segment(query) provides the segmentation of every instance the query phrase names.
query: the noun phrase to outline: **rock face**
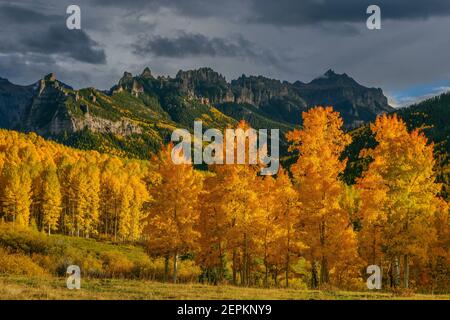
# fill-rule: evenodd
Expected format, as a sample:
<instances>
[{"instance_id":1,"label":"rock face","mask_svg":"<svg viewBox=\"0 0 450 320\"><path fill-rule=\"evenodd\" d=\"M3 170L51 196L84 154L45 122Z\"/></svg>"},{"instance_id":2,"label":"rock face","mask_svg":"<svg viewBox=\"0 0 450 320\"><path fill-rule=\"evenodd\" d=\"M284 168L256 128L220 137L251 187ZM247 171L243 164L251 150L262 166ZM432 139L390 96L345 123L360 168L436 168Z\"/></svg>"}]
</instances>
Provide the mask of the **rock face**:
<instances>
[{"instance_id":1,"label":"rock face","mask_svg":"<svg viewBox=\"0 0 450 320\"><path fill-rule=\"evenodd\" d=\"M56 80L56 76L53 74L49 74L42 79L37 83L35 91L30 104L25 107L25 113L21 120L20 128L25 131L34 131L42 135L55 134L66 131L69 132L73 132L73 127L71 123L70 115L65 107L64 103L67 98L67 90L72 90L72 88Z\"/></svg>"},{"instance_id":2,"label":"rock face","mask_svg":"<svg viewBox=\"0 0 450 320\"><path fill-rule=\"evenodd\" d=\"M179 88L179 91L191 97L207 97L212 104L227 102L234 102L234 96L229 85L224 77L220 74L209 68L201 68L197 70L183 71L179 71L174 79Z\"/></svg>"},{"instance_id":3,"label":"rock face","mask_svg":"<svg viewBox=\"0 0 450 320\"><path fill-rule=\"evenodd\" d=\"M347 125L358 125L364 122L373 121L379 113L390 112L394 110L388 103L387 99L380 88L368 88L359 84L353 79L346 74L336 74L333 70L328 70L324 75L314 80L307 84L299 83L294 83L299 93L305 100L309 106L320 105L331 105L336 110L340 112Z\"/></svg>"},{"instance_id":4,"label":"rock face","mask_svg":"<svg viewBox=\"0 0 450 320\"><path fill-rule=\"evenodd\" d=\"M232 80L231 84L235 97L234 102L239 103L246 103L261 106L269 103L272 98L277 97L285 97L293 93L288 83L281 83L281 81L269 79L260 76L258 77L252 76L248 77L244 75L236 80Z\"/></svg>"},{"instance_id":5,"label":"rock face","mask_svg":"<svg viewBox=\"0 0 450 320\"><path fill-rule=\"evenodd\" d=\"M123 135L121 136L126 136L134 134L142 134L142 129L129 121L125 119L118 121L113 121L88 115L83 118L73 118L71 124L72 124L73 132L84 130L88 130L94 132L103 133L110 134L108 133Z\"/></svg>"},{"instance_id":6,"label":"rock face","mask_svg":"<svg viewBox=\"0 0 450 320\"><path fill-rule=\"evenodd\" d=\"M65 133L71 134L86 129L94 132L118 134L123 136L142 133L142 129L126 119L122 119L115 121L98 117L90 116L88 103L96 104L96 96L92 91L84 102L80 101L80 95L78 91L74 91L72 88L57 80L55 74L49 74L33 85L29 86L21 86L15 85L4 79L0 79L0 124L2 128L19 130L28 132L33 131L44 136L56 136ZM69 107L68 102L70 98L79 103L79 113L75 112Z\"/></svg>"},{"instance_id":7,"label":"rock face","mask_svg":"<svg viewBox=\"0 0 450 320\"><path fill-rule=\"evenodd\" d=\"M119 79L118 85L113 87L110 91L113 92L121 92L124 90L128 90L133 96L137 97L144 92L144 89L140 82L136 81L132 74L128 72L124 72L124 74L120 80ZM153 79L150 69L147 68L142 72L141 77L144 79Z\"/></svg>"},{"instance_id":8,"label":"rock face","mask_svg":"<svg viewBox=\"0 0 450 320\"><path fill-rule=\"evenodd\" d=\"M202 68L197 70L185 71L179 71L174 79L166 78L161 82L161 86L171 85L177 87L180 92L190 97L195 97L200 99L207 98L210 103L217 106L224 104L246 104L254 106L275 120L299 124L301 112L317 105L332 106L339 111L344 119L345 125L349 127L356 126L364 122L373 121L379 113L393 111L381 89L364 87L346 74L337 74L330 69L322 76L306 84L299 81L294 83L284 82L259 76L242 76L228 83L222 75L209 68ZM132 79L128 74L125 79L131 84ZM119 85L126 81L120 80Z\"/></svg>"},{"instance_id":9,"label":"rock face","mask_svg":"<svg viewBox=\"0 0 450 320\"><path fill-rule=\"evenodd\" d=\"M146 78L153 78L151 71L147 66L141 74L141 77Z\"/></svg>"},{"instance_id":10,"label":"rock face","mask_svg":"<svg viewBox=\"0 0 450 320\"><path fill-rule=\"evenodd\" d=\"M345 74L337 74L330 69L324 75L307 83L298 82L290 83L258 76L243 76L229 82L220 74L209 68L187 71L179 71L175 77L154 77L150 69L146 67L140 75L134 76L126 71L117 84L107 93L92 88L76 90L58 80L54 73L49 74L34 84L27 86L14 85L7 80L0 78L0 127L25 131L33 131L45 136L54 136L75 133L86 129L93 132L125 136L138 135L143 132L142 126L137 124L142 122L167 120L173 125L183 126L192 125L194 120L205 115L211 118L218 115L222 125L231 121L245 119L254 127L271 128L280 124L286 129L300 123L302 112L315 105L332 106L341 113L347 127L355 126L363 122L372 121L379 113L392 111L381 89L364 87ZM210 111L214 105L218 110Z\"/></svg>"}]
</instances>

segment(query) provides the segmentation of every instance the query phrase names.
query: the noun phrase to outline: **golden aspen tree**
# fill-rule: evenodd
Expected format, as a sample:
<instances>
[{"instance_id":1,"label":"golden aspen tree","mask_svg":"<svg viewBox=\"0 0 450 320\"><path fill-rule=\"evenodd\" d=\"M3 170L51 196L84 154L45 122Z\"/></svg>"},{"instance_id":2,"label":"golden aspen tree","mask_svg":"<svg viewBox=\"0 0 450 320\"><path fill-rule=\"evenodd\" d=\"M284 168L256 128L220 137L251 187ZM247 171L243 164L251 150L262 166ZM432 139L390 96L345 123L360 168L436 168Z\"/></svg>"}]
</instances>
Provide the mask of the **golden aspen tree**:
<instances>
[{"instance_id":1,"label":"golden aspen tree","mask_svg":"<svg viewBox=\"0 0 450 320\"><path fill-rule=\"evenodd\" d=\"M196 260L203 268L203 278L215 283L223 281L226 271L226 257L227 233L229 226L226 213L222 207L222 203L217 195L221 195L223 191L223 176L211 174L204 179L204 189L200 198L200 214L198 228L200 233L199 244L199 250L196 256Z\"/></svg>"},{"instance_id":2,"label":"golden aspen tree","mask_svg":"<svg viewBox=\"0 0 450 320\"><path fill-rule=\"evenodd\" d=\"M376 121L371 127L378 145L373 150L365 150L363 155L370 157L372 161L358 184L362 194L362 214L364 226L370 229L379 228L379 244L384 248L384 252L391 261L394 272L395 285L400 282L400 263L403 267L403 284L405 288L409 288L409 279L410 257L425 259L427 250L437 235L433 223L435 213L438 209L440 201L437 196L440 190L440 185L435 182L436 176L434 172L433 145L427 143L426 137L417 130L409 133L404 122L395 115L391 116L383 115L378 117Z\"/></svg>"},{"instance_id":3,"label":"golden aspen tree","mask_svg":"<svg viewBox=\"0 0 450 320\"><path fill-rule=\"evenodd\" d=\"M145 227L145 220L148 215L148 212L145 207L146 203L151 199L147 189L143 181L138 177L134 176L130 178L128 183L133 191L133 197L130 206L130 225L127 237L132 241L138 240L141 236L142 232Z\"/></svg>"},{"instance_id":4,"label":"golden aspen tree","mask_svg":"<svg viewBox=\"0 0 450 320\"><path fill-rule=\"evenodd\" d=\"M128 240L132 241L140 238L146 223L145 218L147 217L148 213L144 207L146 203L150 199L149 194L144 183L137 177L133 176L134 177L129 177L127 183L122 186L119 202L119 226L118 235L124 240Z\"/></svg>"},{"instance_id":5,"label":"golden aspen tree","mask_svg":"<svg viewBox=\"0 0 450 320\"><path fill-rule=\"evenodd\" d=\"M264 218L263 213L260 207L256 190L257 180L256 169L244 164L240 165L235 164L218 167L217 173L224 175L224 181L223 190L221 196L221 205L227 216L230 226L227 233L227 237L228 249L232 251L233 271L233 282L237 284L237 272L240 271L240 276L241 284L246 285L250 285L250 274L254 259L258 250L258 241L263 235L263 228Z\"/></svg>"},{"instance_id":6,"label":"golden aspen tree","mask_svg":"<svg viewBox=\"0 0 450 320\"><path fill-rule=\"evenodd\" d=\"M224 213L228 222L228 228L226 233L227 243L227 251L231 253L233 278L233 284L237 284L237 277L239 271L241 285L249 285L251 281L251 271L256 265L256 260L259 256L260 242L264 233L264 214L259 203L258 192L258 178L257 173L260 166L249 163L249 152L245 152L244 163L240 164L213 165L211 168L222 185L221 192L217 194L216 200L220 202L220 206ZM250 150L249 139L242 140L236 139L230 144L235 147L228 152L234 152L234 160L238 157L237 152L239 148L246 150ZM245 121L241 121L236 128L245 131L251 129ZM226 149L227 144L226 137L223 142L224 147L224 151L223 155L229 156Z\"/></svg>"},{"instance_id":7,"label":"golden aspen tree","mask_svg":"<svg viewBox=\"0 0 450 320\"><path fill-rule=\"evenodd\" d=\"M116 177L118 170L114 164L118 162L119 163L118 168L121 164L121 162L115 158L111 158L105 162L101 173L100 204L100 229L101 233L108 237L109 237L114 217L113 202L114 204L114 188Z\"/></svg>"},{"instance_id":8,"label":"golden aspen tree","mask_svg":"<svg viewBox=\"0 0 450 320\"><path fill-rule=\"evenodd\" d=\"M151 200L150 196L147 190L146 185L142 178L145 172L139 164L135 162L127 164L124 168L127 175L122 186L122 189L120 197L119 229L121 237L128 240L136 240L141 237L142 231L145 225L145 219L148 214L148 210L146 208L147 203Z\"/></svg>"},{"instance_id":9,"label":"golden aspen tree","mask_svg":"<svg viewBox=\"0 0 450 320\"><path fill-rule=\"evenodd\" d=\"M43 181L43 176L44 166L46 166L52 161L49 159L44 159L40 156L38 150L34 148L29 148L25 152L27 160L22 160L28 164L30 177L32 181L31 196L32 202L30 208L30 223L34 226L39 230L43 230L44 226L42 207Z\"/></svg>"},{"instance_id":10,"label":"golden aspen tree","mask_svg":"<svg viewBox=\"0 0 450 320\"><path fill-rule=\"evenodd\" d=\"M31 195L30 218L30 225L37 228L38 230L42 231L44 228L42 204L43 188L43 170L40 163L39 168L33 167L33 170L30 170L30 177L32 181Z\"/></svg>"},{"instance_id":11,"label":"golden aspen tree","mask_svg":"<svg viewBox=\"0 0 450 320\"><path fill-rule=\"evenodd\" d=\"M147 219L146 233L148 234L148 247L151 252L156 252L163 255L171 255L173 258L173 282L176 283L178 275L178 260L180 255L185 254L195 249L197 243L200 235L197 229L197 225L199 218L199 203L198 199L202 188L202 179L199 173L194 170L191 164L173 164L171 157L173 146L169 145L160 152L158 162L158 172L161 177L161 183L151 191L154 200L150 208L150 213Z\"/></svg>"},{"instance_id":12,"label":"golden aspen tree","mask_svg":"<svg viewBox=\"0 0 450 320\"><path fill-rule=\"evenodd\" d=\"M47 231L50 236L51 231L54 231L58 229L58 221L60 217L61 211L61 197L60 186L58 178L55 167L50 167L45 170L43 174L43 178L41 202L41 207L43 218L43 226Z\"/></svg>"},{"instance_id":13,"label":"golden aspen tree","mask_svg":"<svg viewBox=\"0 0 450 320\"><path fill-rule=\"evenodd\" d=\"M276 198L275 189L275 179L271 176L266 176L263 178L259 179L258 184L259 184L258 195L263 216L263 228L262 249L263 262L265 270L264 275L264 285L268 287L269 268L278 266L274 262L275 259L270 259L270 254L273 253L273 247L280 231L276 220L277 220L275 207L279 199ZM277 275L275 275L275 279L277 279Z\"/></svg>"},{"instance_id":14,"label":"golden aspen tree","mask_svg":"<svg viewBox=\"0 0 450 320\"><path fill-rule=\"evenodd\" d=\"M74 165L74 174L72 182L72 187L74 206L73 218L74 226L73 224L74 235L78 237L82 236L84 230L85 220L87 216L86 213L88 209L89 203L88 197L89 192L88 185L89 178L86 174L85 167L85 159Z\"/></svg>"},{"instance_id":15,"label":"golden aspen tree","mask_svg":"<svg viewBox=\"0 0 450 320\"><path fill-rule=\"evenodd\" d=\"M295 259L299 257L301 253L306 247L303 241L303 235L298 228L299 214L299 208L298 195L293 186L290 178L287 172L282 168L279 169L273 188L275 206L274 209L274 223L277 227L274 239L274 244L269 252L269 262L279 266L280 271L284 269L285 277L285 286L289 288L289 281L291 269L291 263L296 262Z\"/></svg>"},{"instance_id":16,"label":"golden aspen tree","mask_svg":"<svg viewBox=\"0 0 450 320\"><path fill-rule=\"evenodd\" d=\"M430 244L428 250L426 259L415 260L412 265L412 280L415 287L425 288L432 293L446 293L450 287L450 216L449 205L444 199L440 199L440 203L434 217L434 227L436 232L436 236Z\"/></svg>"},{"instance_id":17,"label":"golden aspen tree","mask_svg":"<svg viewBox=\"0 0 450 320\"><path fill-rule=\"evenodd\" d=\"M75 189L75 185L77 173L75 169L75 164L78 159L67 154L62 155L57 164L58 169L57 169L59 180L61 185L62 203L62 209L59 226L60 231L64 234L75 235L75 214L76 196L77 192Z\"/></svg>"},{"instance_id":18,"label":"golden aspen tree","mask_svg":"<svg viewBox=\"0 0 450 320\"><path fill-rule=\"evenodd\" d=\"M74 205L72 215L72 228L74 233L78 236L83 236L88 237L92 234L96 234L96 227L98 223L99 193L100 186L99 181L99 172L97 167L84 159L74 165L73 170L71 173L71 197Z\"/></svg>"},{"instance_id":19,"label":"golden aspen tree","mask_svg":"<svg viewBox=\"0 0 450 320\"><path fill-rule=\"evenodd\" d=\"M101 219L102 230L107 237L110 235L114 237L115 240L117 240L118 231L120 227L119 222L121 214L121 206L123 206L123 195L122 191L127 180L128 176L124 171L122 161L115 157L113 157L105 162L101 175L100 205L101 215L100 221Z\"/></svg>"},{"instance_id":20,"label":"golden aspen tree","mask_svg":"<svg viewBox=\"0 0 450 320\"><path fill-rule=\"evenodd\" d=\"M329 282L330 270L340 261L344 260L348 261L356 257L356 239L348 215L339 205L339 201L343 192L343 185L338 178L345 168L346 161L341 159L341 155L344 149L351 141L350 136L342 131L343 122L339 114L330 107L315 107L307 112L303 112L303 129L289 132L287 137L292 143L290 150L296 150L300 153L298 160L291 168L294 178L298 184L299 200L301 202L300 221L301 230L306 232L304 243L308 246L308 258L311 264L311 281L312 287L317 287L319 283L324 284ZM320 265L320 278L318 272L318 265Z\"/></svg>"},{"instance_id":21,"label":"golden aspen tree","mask_svg":"<svg viewBox=\"0 0 450 320\"><path fill-rule=\"evenodd\" d=\"M127 183L121 185L119 200L118 215L118 228L117 235L123 240L127 239L129 235L132 222L131 209L131 204L133 200L133 190L131 186Z\"/></svg>"},{"instance_id":22,"label":"golden aspen tree","mask_svg":"<svg viewBox=\"0 0 450 320\"><path fill-rule=\"evenodd\" d=\"M100 178L100 173L98 167L93 160L89 165L87 169L86 176L88 177L87 190L87 207L85 213L84 211L85 216L84 233L85 237L89 237L94 234L94 236L98 234L99 214L99 210Z\"/></svg>"},{"instance_id":23,"label":"golden aspen tree","mask_svg":"<svg viewBox=\"0 0 450 320\"><path fill-rule=\"evenodd\" d=\"M276 285L278 285L278 277L284 270L285 282L286 286L289 286L289 276L291 260L294 255L298 255L302 244L299 240L300 233L295 228L298 221L298 207L297 194L286 171L280 168L276 177L266 176L258 182L260 187L258 191L259 203L264 216L263 234L261 240L263 261L265 268L264 284L268 287L268 279L269 271L271 271Z\"/></svg>"},{"instance_id":24,"label":"golden aspen tree","mask_svg":"<svg viewBox=\"0 0 450 320\"><path fill-rule=\"evenodd\" d=\"M8 200L2 204L9 206L4 212L15 212L13 218L15 223L17 219L20 224L28 226L31 219L31 213L35 211L33 188L35 178L39 175L39 157L37 152L35 146L25 139L21 139L21 136L17 133L11 134L12 141L6 144L5 157L5 168L9 170L8 177L5 177L5 188L3 198ZM20 191L20 187L16 184L24 181L24 189Z\"/></svg>"},{"instance_id":25,"label":"golden aspen tree","mask_svg":"<svg viewBox=\"0 0 450 320\"><path fill-rule=\"evenodd\" d=\"M25 226L29 226L31 199L31 191L32 183L28 168L24 165L12 165L6 164L3 169L2 175L3 187L3 200L2 198L3 212L5 213L7 220L12 221L14 225Z\"/></svg>"}]
</instances>

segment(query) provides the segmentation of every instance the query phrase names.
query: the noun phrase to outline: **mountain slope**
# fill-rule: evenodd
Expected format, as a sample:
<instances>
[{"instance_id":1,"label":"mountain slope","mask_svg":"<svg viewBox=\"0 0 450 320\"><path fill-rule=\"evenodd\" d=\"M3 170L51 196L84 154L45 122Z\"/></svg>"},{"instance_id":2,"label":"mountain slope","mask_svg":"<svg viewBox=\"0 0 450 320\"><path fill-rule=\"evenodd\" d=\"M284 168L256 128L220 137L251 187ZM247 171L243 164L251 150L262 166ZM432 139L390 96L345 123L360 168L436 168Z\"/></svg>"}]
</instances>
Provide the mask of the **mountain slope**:
<instances>
[{"instance_id":1,"label":"mountain slope","mask_svg":"<svg viewBox=\"0 0 450 320\"><path fill-rule=\"evenodd\" d=\"M33 131L43 136L81 148L95 149L124 156L143 157L145 153L157 150L162 142L164 130L168 133L174 124L169 121L165 121L164 116L157 112L152 112L150 108L140 100L126 93L109 96L102 92L92 88L76 90L58 81L53 74L49 74L34 85L25 87L10 85L1 87L0 104L6 106L0 109L2 119L10 119L1 127L28 132ZM7 89L11 92L15 92L14 102L5 99ZM135 151L138 147L142 148L138 155Z\"/></svg>"},{"instance_id":2,"label":"mountain slope","mask_svg":"<svg viewBox=\"0 0 450 320\"><path fill-rule=\"evenodd\" d=\"M90 149L137 158L148 158L149 153L157 151L162 143L168 142L174 128L192 129L195 120L202 120L204 128L214 128L223 129L243 119L256 129L281 129L281 149L284 154L288 148L283 135L301 122L301 112L316 105L336 105L343 114L346 125L350 127L361 122L373 120L379 113L391 110L381 90L365 88L346 75L338 75L330 71L320 78L312 81L308 84L283 82L259 76L242 76L230 82L210 68L178 72L175 77L154 76L147 67L140 75L134 76L128 72L107 92L91 88L76 90L57 80L55 74L49 74L31 86L14 85L5 79L0 79L0 127L28 132L33 131L41 135L77 148Z\"/></svg>"},{"instance_id":3,"label":"mountain slope","mask_svg":"<svg viewBox=\"0 0 450 320\"><path fill-rule=\"evenodd\" d=\"M227 83L224 77L208 68L202 68L194 71L180 71L176 77L180 84L182 91L189 95L205 97L222 111L236 118L246 118L247 114L245 105L251 105L261 111L272 120L283 122L293 125L301 124L301 112L317 105L332 105L342 114L347 127L355 126L368 121L373 121L379 113L394 111L388 104L387 99L383 94L381 89L367 88L361 85L345 74L337 74L330 70L323 75L307 84L298 81L294 83L284 82L259 76L247 76L243 75L237 79ZM243 110L240 114L231 109L230 105L241 106Z\"/></svg>"},{"instance_id":4,"label":"mountain slope","mask_svg":"<svg viewBox=\"0 0 450 320\"><path fill-rule=\"evenodd\" d=\"M307 84L296 83L301 96L304 98L309 106L320 105L332 105L334 109L340 112L347 126L356 126L366 122L373 121L380 113L393 111L395 109L388 105L387 99L383 94L382 90L378 88L367 88L361 85L344 73L340 75L329 69L323 76L316 79Z\"/></svg>"},{"instance_id":5,"label":"mountain slope","mask_svg":"<svg viewBox=\"0 0 450 320\"><path fill-rule=\"evenodd\" d=\"M82 149L93 149L118 155L139 158L148 158L150 153L155 152L170 139L171 132L178 127L192 127L194 120L201 119L206 127L214 127L223 128L227 125L235 124L234 120L220 113L217 109L194 98L190 98L179 94L177 88L172 89L168 86L161 88L154 77L146 79L145 72L140 76L135 78L127 73L111 91L106 93L93 88L75 90L56 79L55 75L50 74L31 86L22 86L14 85L5 80L0 81L0 111L1 127L27 132L33 131L45 137Z\"/></svg>"},{"instance_id":6,"label":"mountain slope","mask_svg":"<svg viewBox=\"0 0 450 320\"><path fill-rule=\"evenodd\" d=\"M438 175L438 179L443 185L443 196L448 199L450 195L450 96L450 92L441 95L403 109L396 110L395 113L404 120L407 125L409 130L420 129L427 137L430 143L434 143L436 164L435 167ZM354 183L355 179L360 176L367 166L368 160L359 158L359 152L365 148L373 148L376 144L375 140L370 130L369 123L356 129L351 131L353 142L346 151L349 160L345 174L345 180L350 184Z\"/></svg>"}]
</instances>

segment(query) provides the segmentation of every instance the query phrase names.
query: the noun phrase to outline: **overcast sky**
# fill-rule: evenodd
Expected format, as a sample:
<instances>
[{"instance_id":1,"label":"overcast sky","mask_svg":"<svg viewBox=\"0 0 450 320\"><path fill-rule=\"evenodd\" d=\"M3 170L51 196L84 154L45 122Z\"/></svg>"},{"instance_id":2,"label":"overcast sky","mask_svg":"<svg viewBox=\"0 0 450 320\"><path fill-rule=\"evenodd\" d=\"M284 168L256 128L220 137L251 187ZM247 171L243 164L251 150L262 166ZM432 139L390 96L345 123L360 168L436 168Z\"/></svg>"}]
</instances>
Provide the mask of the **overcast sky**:
<instances>
[{"instance_id":1,"label":"overcast sky","mask_svg":"<svg viewBox=\"0 0 450 320\"><path fill-rule=\"evenodd\" d=\"M10 1L0 0L0 76L18 84L32 84L49 72L55 72L60 80L76 88L94 86L103 89L111 88L125 71L140 73L147 65L155 75L175 75L179 69L192 69L204 66L212 67L230 80L243 74L261 75L282 80L308 82L331 68L340 73L347 73L363 85L382 88L393 105L404 105L422 98L438 94L450 88L450 1L446 0L338 0L104 0L22 0ZM366 9L371 3L381 6L382 30L368 30L366 26ZM66 25L66 7L75 3L81 7L81 30L67 30Z\"/></svg>"}]
</instances>

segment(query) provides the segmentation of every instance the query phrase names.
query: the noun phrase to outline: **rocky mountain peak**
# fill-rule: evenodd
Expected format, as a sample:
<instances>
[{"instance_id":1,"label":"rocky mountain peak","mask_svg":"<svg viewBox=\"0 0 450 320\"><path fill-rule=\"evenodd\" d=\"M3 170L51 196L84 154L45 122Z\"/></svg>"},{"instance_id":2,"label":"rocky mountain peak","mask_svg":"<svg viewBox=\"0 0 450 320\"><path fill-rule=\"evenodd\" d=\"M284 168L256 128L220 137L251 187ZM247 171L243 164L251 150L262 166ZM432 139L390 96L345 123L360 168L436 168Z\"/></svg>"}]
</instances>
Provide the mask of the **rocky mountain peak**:
<instances>
[{"instance_id":1,"label":"rocky mountain peak","mask_svg":"<svg viewBox=\"0 0 450 320\"><path fill-rule=\"evenodd\" d=\"M324 74L325 77L329 78L337 75L334 71L333 69L328 69L330 70L327 70Z\"/></svg>"},{"instance_id":2,"label":"rocky mountain peak","mask_svg":"<svg viewBox=\"0 0 450 320\"><path fill-rule=\"evenodd\" d=\"M61 91L61 92L65 89L71 89L73 88L69 86L62 82L58 80L57 79L55 74L54 73L50 73L45 76L39 81L35 84L35 89L36 87L40 95L41 95L45 89L51 88L54 90Z\"/></svg>"},{"instance_id":3,"label":"rocky mountain peak","mask_svg":"<svg viewBox=\"0 0 450 320\"><path fill-rule=\"evenodd\" d=\"M146 78L153 78L151 71L148 67L146 67L141 74L141 77Z\"/></svg>"},{"instance_id":4,"label":"rocky mountain peak","mask_svg":"<svg viewBox=\"0 0 450 320\"><path fill-rule=\"evenodd\" d=\"M123 80L129 80L133 78L133 77L132 73L125 71L123 74L122 78L119 81L119 82Z\"/></svg>"},{"instance_id":5,"label":"rocky mountain peak","mask_svg":"<svg viewBox=\"0 0 450 320\"><path fill-rule=\"evenodd\" d=\"M275 79L271 79L263 76L249 76L243 75L237 79L232 81L232 84L236 85L247 86L274 86L278 87L282 85L288 83L283 83L279 80Z\"/></svg>"},{"instance_id":6,"label":"rocky mountain peak","mask_svg":"<svg viewBox=\"0 0 450 320\"><path fill-rule=\"evenodd\" d=\"M119 81L118 83L119 87L125 87L130 83L133 81L133 75L130 73L126 71L125 71L122 77Z\"/></svg>"},{"instance_id":7,"label":"rocky mountain peak","mask_svg":"<svg viewBox=\"0 0 450 320\"><path fill-rule=\"evenodd\" d=\"M205 68L200 68L196 70L191 70L185 71L181 70L177 73L176 78L180 80L189 82L194 83L205 82L218 84L216 83L226 83L225 77L212 69L207 67L203 67Z\"/></svg>"},{"instance_id":8,"label":"rocky mountain peak","mask_svg":"<svg viewBox=\"0 0 450 320\"><path fill-rule=\"evenodd\" d=\"M48 74L44 77L44 79L45 81L54 82L57 80L55 73L50 73Z\"/></svg>"},{"instance_id":9,"label":"rocky mountain peak","mask_svg":"<svg viewBox=\"0 0 450 320\"><path fill-rule=\"evenodd\" d=\"M346 73L340 74L336 73L331 68L322 75L316 78L311 81L308 85L324 87L360 87L361 85L356 82L353 78L349 77Z\"/></svg>"}]
</instances>

